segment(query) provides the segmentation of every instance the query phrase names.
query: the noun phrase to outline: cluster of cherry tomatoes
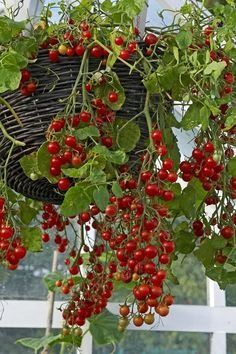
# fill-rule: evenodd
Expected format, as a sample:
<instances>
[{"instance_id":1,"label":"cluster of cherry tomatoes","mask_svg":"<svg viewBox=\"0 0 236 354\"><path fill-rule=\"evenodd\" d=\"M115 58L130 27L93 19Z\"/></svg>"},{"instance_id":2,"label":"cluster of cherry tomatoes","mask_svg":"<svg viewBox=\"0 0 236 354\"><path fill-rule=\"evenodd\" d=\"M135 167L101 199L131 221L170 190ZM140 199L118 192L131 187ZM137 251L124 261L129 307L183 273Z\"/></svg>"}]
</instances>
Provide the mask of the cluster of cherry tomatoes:
<instances>
[{"instance_id":1,"label":"cluster of cherry tomatoes","mask_svg":"<svg viewBox=\"0 0 236 354\"><path fill-rule=\"evenodd\" d=\"M37 88L37 84L35 80L33 80L31 76L31 72L27 69L23 69L22 71L21 69L21 75L20 88L19 86L20 91L23 96L30 96L34 93L35 93Z\"/></svg>"},{"instance_id":2,"label":"cluster of cherry tomatoes","mask_svg":"<svg viewBox=\"0 0 236 354\"><path fill-rule=\"evenodd\" d=\"M16 235L16 230L8 222L7 214L6 201L4 197L0 197L0 262L6 264L9 270L13 270L17 269L20 262L26 255L27 249L22 243L22 241L20 237Z\"/></svg>"}]
</instances>

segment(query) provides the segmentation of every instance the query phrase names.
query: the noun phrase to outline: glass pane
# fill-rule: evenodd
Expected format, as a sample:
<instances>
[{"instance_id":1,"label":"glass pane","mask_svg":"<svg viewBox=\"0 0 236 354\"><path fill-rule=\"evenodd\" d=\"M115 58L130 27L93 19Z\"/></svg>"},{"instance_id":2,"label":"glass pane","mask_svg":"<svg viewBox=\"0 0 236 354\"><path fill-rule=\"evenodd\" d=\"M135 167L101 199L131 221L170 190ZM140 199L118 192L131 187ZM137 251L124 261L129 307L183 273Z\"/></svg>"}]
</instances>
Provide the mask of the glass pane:
<instances>
[{"instance_id":1,"label":"glass pane","mask_svg":"<svg viewBox=\"0 0 236 354\"><path fill-rule=\"evenodd\" d=\"M175 297L175 304L184 304L205 305L207 301L206 286L206 279L203 268L194 256L189 256L182 262L180 258L179 260L174 262L173 266L174 274L177 278L180 284L176 285L171 283L168 284L171 292ZM124 302L125 298L131 293L124 288L123 288L116 291L113 296L111 300L113 302Z\"/></svg>"},{"instance_id":2,"label":"glass pane","mask_svg":"<svg viewBox=\"0 0 236 354\"><path fill-rule=\"evenodd\" d=\"M204 333L196 333L174 332L143 331L127 331L124 338L121 343L117 347L115 353L118 354L165 354L209 354L210 350L209 339L209 335ZM93 350L93 354L110 354L112 350L111 346L107 346L103 347L99 346L94 343Z\"/></svg>"},{"instance_id":3,"label":"glass pane","mask_svg":"<svg viewBox=\"0 0 236 354\"><path fill-rule=\"evenodd\" d=\"M0 279L1 283L0 292L0 298L11 299L32 300L45 300L47 296L47 290L43 283L42 278L50 272L52 265L53 250L55 249L55 245L43 245L45 251L41 252L32 254L28 254L24 261L23 260L18 269L14 271L6 270L6 268L0 267ZM66 270L63 268L65 255L59 253L58 270ZM61 298L57 296L57 299Z\"/></svg>"},{"instance_id":4,"label":"glass pane","mask_svg":"<svg viewBox=\"0 0 236 354\"><path fill-rule=\"evenodd\" d=\"M0 273L1 281L2 285L0 291L0 298L17 299L38 299L36 300L46 299L47 291L42 282L42 277L49 272L51 266L52 258L52 250L48 249L41 253L28 254L25 260L21 264L17 270L13 271L9 271L5 269L0 268Z\"/></svg>"},{"instance_id":5,"label":"glass pane","mask_svg":"<svg viewBox=\"0 0 236 354\"><path fill-rule=\"evenodd\" d=\"M226 305L229 306L236 306L236 284L232 285L228 285L226 289Z\"/></svg>"},{"instance_id":6,"label":"glass pane","mask_svg":"<svg viewBox=\"0 0 236 354\"><path fill-rule=\"evenodd\" d=\"M236 352L236 334L228 334L227 337L227 354L235 354Z\"/></svg>"},{"instance_id":7,"label":"glass pane","mask_svg":"<svg viewBox=\"0 0 236 354\"><path fill-rule=\"evenodd\" d=\"M0 350L0 354L33 354L33 350L25 347L19 344L14 343L19 339L28 337L32 337L39 338L43 336L45 331L42 329L2 329L1 327L0 336L0 344L1 342ZM54 350L50 350L50 354L58 354L60 350L60 346L58 346L53 349ZM70 348L63 353L66 354L75 354L77 350Z\"/></svg>"}]
</instances>

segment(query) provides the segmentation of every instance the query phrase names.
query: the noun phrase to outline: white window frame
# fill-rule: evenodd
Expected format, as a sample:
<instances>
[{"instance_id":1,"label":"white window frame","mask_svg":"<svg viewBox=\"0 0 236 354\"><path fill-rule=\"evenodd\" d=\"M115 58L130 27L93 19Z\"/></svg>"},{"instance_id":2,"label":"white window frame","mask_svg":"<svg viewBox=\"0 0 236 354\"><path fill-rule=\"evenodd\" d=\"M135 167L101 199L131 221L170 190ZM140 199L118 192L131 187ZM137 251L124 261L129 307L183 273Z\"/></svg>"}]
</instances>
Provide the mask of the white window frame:
<instances>
[{"instance_id":1,"label":"white window frame","mask_svg":"<svg viewBox=\"0 0 236 354\"><path fill-rule=\"evenodd\" d=\"M144 324L141 328L136 327L131 323L126 330L139 330L189 332L210 333L211 337L210 346L210 354L227 354L226 333L236 334L236 307L226 307L225 292L219 289L218 284L207 278L207 306L195 305L172 305L169 316L159 321L157 316L155 324L151 327ZM0 328L45 328L47 319L47 309L48 305L47 301L9 300L2 300L2 307L3 311L0 323ZM28 16L33 17L37 16L42 5L41 0L25 0L24 7L16 18L18 20L22 20ZM92 337L88 332L83 340L82 346L78 353L92 354ZM61 312L57 310L61 304L60 302L55 302L55 306L53 320L53 328L61 328L62 323L61 316ZM109 303L108 308L111 312L118 315L119 311L119 303ZM137 24L142 27L143 21L145 21L145 14L137 19ZM14 8L18 4L18 0L8 0L7 3ZM173 8L169 1L158 0L158 3L165 3L165 7ZM176 3L174 7L178 7Z\"/></svg>"}]
</instances>

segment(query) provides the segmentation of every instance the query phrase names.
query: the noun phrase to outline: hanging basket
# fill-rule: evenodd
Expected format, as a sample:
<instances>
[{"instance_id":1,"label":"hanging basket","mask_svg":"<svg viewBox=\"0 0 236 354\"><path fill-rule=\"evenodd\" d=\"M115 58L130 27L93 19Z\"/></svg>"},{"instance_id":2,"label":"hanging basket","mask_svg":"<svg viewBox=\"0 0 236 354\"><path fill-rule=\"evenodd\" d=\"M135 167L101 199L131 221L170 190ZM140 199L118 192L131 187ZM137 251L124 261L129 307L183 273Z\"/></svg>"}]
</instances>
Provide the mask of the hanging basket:
<instances>
[{"instance_id":1,"label":"hanging basket","mask_svg":"<svg viewBox=\"0 0 236 354\"><path fill-rule=\"evenodd\" d=\"M64 104L58 101L69 96L76 79L80 65L81 59L77 57L60 57L59 63L51 63L48 58L48 50L40 50L36 63L29 65L29 69L32 74L33 79L37 81L38 85L36 93L33 96L27 97L21 95L20 91L8 92L2 96L8 102L19 117L24 127L20 127L13 115L5 106L1 106L0 120L9 134L16 139L26 144L25 147L16 147L11 156L7 168L7 183L9 187L29 198L55 204L61 204L63 200L63 195L59 193L56 187L49 182L45 178L33 181L25 175L18 160L23 156L38 150L40 146L45 140L45 133L51 121L63 108ZM118 61L115 70L125 91L126 100L124 105L119 113L119 117L127 120L134 116L143 110L146 92L139 74L135 71L129 74L129 67ZM136 151L143 149L148 135L146 121L141 116L138 123L141 130L141 138L136 148ZM2 145L0 158L3 165L5 162L11 145L10 141L6 139ZM89 66L89 71L97 70L100 61L94 59L90 59ZM135 159L135 150L131 155L131 161ZM78 97L78 104L81 103L81 97ZM0 139L4 136L0 132Z\"/></svg>"}]
</instances>

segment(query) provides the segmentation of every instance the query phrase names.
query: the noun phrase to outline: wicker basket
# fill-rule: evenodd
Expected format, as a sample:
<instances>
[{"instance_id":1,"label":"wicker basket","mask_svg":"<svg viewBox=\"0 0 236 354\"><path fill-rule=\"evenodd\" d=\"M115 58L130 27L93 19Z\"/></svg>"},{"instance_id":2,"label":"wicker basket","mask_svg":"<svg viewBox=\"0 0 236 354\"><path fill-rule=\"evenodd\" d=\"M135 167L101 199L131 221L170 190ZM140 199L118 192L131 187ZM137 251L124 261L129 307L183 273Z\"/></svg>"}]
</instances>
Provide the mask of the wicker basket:
<instances>
[{"instance_id":1,"label":"wicker basket","mask_svg":"<svg viewBox=\"0 0 236 354\"><path fill-rule=\"evenodd\" d=\"M25 143L26 147L18 147L14 149L7 168L7 183L11 188L27 197L38 200L55 204L61 204L63 200L63 195L59 193L56 187L44 179L33 181L25 175L19 163L20 158L38 149L41 144L45 141L45 133L51 120L59 111L63 109L63 104L58 100L68 97L75 82L81 61L79 57L60 57L60 63L53 63L49 62L47 50L40 50L37 62L28 66L33 78L37 80L38 86L36 93L32 96L28 97L22 96L19 91L7 92L3 96L13 108L23 124L23 128L20 127L11 113L5 106L1 107L0 120L9 134L16 139ZM126 98L125 104L119 114L121 118L128 119L143 110L145 95L145 90L139 75L136 71L129 75L129 68L118 61L116 65L115 70L125 90ZM141 150L148 136L145 118L140 117L139 122L141 130L141 138L138 144L136 151ZM1 163L5 162L11 143L5 139L1 147L1 153L0 157ZM91 59L89 63L89 70L96 70L99 62L95 59ZM135 160L135 155L132 155L131 160ZM52 84L54 85L53 91Z\"/></svg>"}]
</instances>

